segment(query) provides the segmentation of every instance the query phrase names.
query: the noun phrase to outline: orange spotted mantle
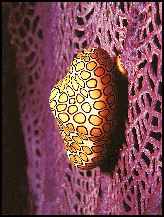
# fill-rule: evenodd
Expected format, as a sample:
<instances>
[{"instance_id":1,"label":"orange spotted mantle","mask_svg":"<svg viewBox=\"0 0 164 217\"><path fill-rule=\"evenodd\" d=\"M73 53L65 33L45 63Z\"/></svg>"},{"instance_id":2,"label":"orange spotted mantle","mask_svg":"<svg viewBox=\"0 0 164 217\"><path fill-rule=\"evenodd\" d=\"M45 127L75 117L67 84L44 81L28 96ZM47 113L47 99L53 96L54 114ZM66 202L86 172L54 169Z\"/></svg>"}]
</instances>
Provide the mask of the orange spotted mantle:
<instances>
[{"instance_id":1,"label":"orange spotted mantle","mask_svg":"<svg viewBox=\"0 0 164 217\"><path fill-rule=\"evenodd\" d=\"M113 62L106 51L100 48L89 48L79 52L73 60L64 79L59 81L52 89L49 99L50 107L53 114L57 121L60 132L64 140L65 148L68 157L72 164L81 169L91 169L97 166L101 161L105 153L105 144L109 143L112 126L115 120L115 113L117 106L117 91L111 71L113 67Z\"/></svg>"}]
</instances>

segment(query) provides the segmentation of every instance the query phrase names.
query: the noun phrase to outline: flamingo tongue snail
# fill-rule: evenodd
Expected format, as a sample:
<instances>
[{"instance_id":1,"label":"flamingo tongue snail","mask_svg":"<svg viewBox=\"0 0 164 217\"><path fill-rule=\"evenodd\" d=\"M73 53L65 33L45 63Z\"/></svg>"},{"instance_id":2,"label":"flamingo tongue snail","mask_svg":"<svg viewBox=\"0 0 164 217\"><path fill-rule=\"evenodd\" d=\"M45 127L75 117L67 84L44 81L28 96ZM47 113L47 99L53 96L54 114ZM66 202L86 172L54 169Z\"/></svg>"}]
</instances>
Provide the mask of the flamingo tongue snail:
<instances>
[{"instance_id":1,"label":"flamingo tongue snail","mask_svg":"<svg viewBox=\"0 0 164 217\"><path fill-rule=\"evenodd\" d=\"M117 108L117 88L114 79L114 66L116 65L124 75L126 71L125 71L119 57L115 57L115 61L110 57L106 51L100 48L88 48L78 53L71 63L67 75L52 88L49 100L50 108L58 124L61 135L64 140L65 148L68 158L74 166L83 169L91 169L99 165L105 154L105 144L109 143L111 131L113 130L116 120L115 116Z\"/></svg>"}]
</instances>

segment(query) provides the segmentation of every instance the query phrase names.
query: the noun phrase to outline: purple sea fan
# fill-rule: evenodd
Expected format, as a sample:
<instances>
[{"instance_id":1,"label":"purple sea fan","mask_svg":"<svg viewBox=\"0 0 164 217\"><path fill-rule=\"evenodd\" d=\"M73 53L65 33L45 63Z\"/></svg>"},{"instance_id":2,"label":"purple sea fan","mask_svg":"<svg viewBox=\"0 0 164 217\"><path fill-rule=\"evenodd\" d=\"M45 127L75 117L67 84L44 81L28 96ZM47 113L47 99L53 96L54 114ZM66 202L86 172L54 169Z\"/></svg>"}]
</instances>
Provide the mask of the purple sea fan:
<instances>
[{"instance_id":1,"label":"purple sea fan","mask_svg":"<svg viewBox=\"0 0 164 217\"><path fill-rule=\"evenodd\" d=\"M29 3L10 3L9 30L12 42L16 49L17 73L17 94L19 102L20 117L27 151L28 165L27 169L29 188L29 193L32 206L29 213L42 214L130 214L161 214L161 209L161 144L162 127L161 108L162 95L161 91L162 73L162 49L161 45L162 29L162 2L146 3L115 2L111 3L104 2L54 3ZM105 173L98 167L92 170L84 171L73 167L69 164L65 155L63 143L50 110L48 100L52 86L66 75L66 70L77 51L86 47L100 47L107 51L111 57L115 57L119 52L123 63L128 72L128 116L124 133L125 139L119 151L119 158L110 174Z\"/></svg>"}]
</instances>

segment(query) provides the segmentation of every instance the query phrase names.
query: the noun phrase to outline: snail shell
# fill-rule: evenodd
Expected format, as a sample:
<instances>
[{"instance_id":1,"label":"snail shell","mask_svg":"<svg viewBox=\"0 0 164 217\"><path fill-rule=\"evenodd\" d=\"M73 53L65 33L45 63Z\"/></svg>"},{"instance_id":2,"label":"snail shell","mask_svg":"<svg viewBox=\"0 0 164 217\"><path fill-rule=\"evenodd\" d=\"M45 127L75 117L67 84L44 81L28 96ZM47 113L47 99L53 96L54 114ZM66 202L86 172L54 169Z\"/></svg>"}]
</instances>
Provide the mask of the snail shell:
<instances>
[{"instance_id":1,"label":"snail shell","mask_svg":"<svg viewBox=\"0 0 164 217\"><path fill-rule=\"evenodd\" d=\"M100 48L90 48L78 53L71 63L67 75L52 88L49 99L50 107L55 118L56 118L60 132L64 140L65 148L68 158L74 166L83 169L91 169L97 166L102 160L106 150L105 146L110 142L110 135L113 128L113 123L115 123L115 114L117 106L117 89L114 80L113 72L114 63L106 51Z\"/></svg>"}]
</instances>

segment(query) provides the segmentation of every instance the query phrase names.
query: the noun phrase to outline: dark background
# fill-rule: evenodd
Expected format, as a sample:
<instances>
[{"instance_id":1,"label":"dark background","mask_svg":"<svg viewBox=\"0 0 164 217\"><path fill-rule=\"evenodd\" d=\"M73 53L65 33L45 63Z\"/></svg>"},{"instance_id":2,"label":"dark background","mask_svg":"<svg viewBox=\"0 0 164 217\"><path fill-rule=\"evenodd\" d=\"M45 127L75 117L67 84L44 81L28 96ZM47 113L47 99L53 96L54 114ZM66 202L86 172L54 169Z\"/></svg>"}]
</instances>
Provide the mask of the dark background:
<instances>
[{"instance_id":1,"label":"dark background","mask_svg":"<svg viewBox=\"0 0 164 217\"><path fill-rule=\"evenodd\" d=\"M14 49L10 46L9 41L9 35L7 26L8 22L8 17L9 9L6 3L1 3L1 15L2 21L1 25L2 57L2 75L1 79L2 89L2 119L2 165L2 198L1 213L4 215L15 214L19 215L23 214L27 214L27 193L28 195L27 186L27 179L26 170L27 166L25 148L24 140L20 121L20 117L18 109L18 102L16 94L16 78L15 53Z\"/></svg>"}]
</instances>

